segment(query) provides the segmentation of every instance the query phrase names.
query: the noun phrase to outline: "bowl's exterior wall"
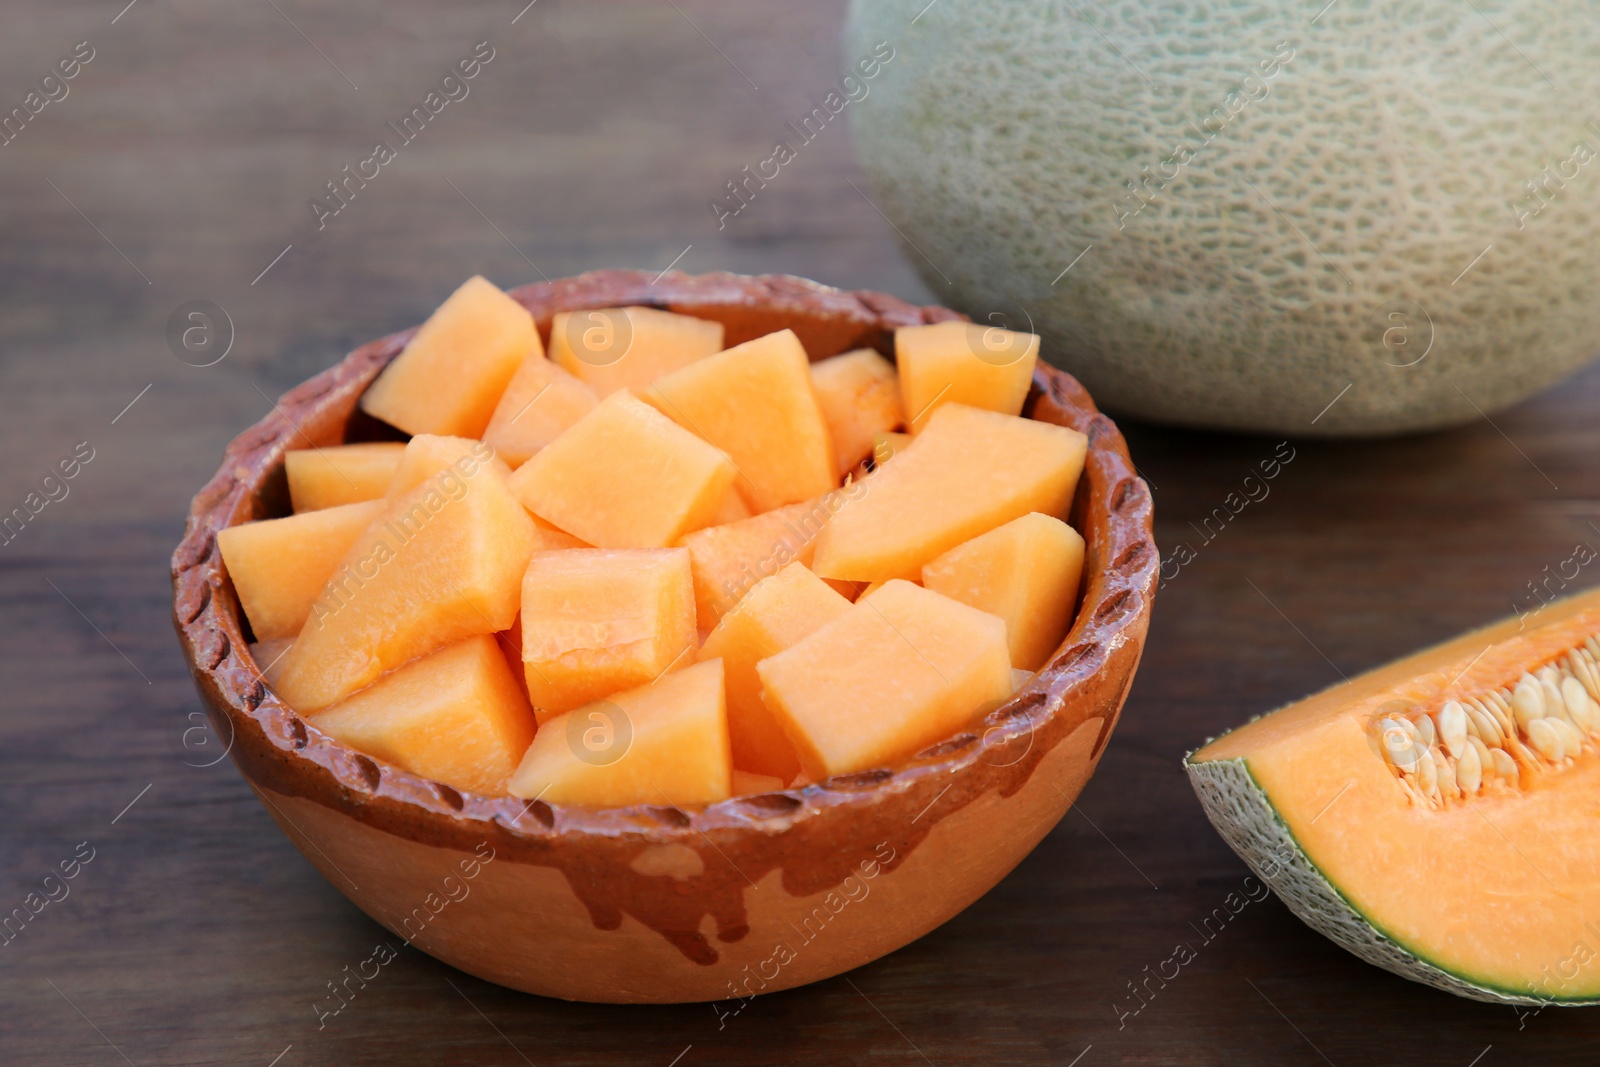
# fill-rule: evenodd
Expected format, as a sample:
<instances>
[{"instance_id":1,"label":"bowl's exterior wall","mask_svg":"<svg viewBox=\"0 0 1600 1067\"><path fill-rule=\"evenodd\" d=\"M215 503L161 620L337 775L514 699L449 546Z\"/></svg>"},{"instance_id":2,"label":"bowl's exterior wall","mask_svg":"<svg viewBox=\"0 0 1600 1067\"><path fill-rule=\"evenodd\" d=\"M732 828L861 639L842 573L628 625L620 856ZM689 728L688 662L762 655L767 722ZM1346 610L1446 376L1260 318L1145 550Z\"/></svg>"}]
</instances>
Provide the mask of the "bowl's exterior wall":
<instances>
[{"instance_id":1,"label":"bowl's exterior wall","mask_svg":"<svg viewBox=\"0 0 1600 1067\"><path fill-rule=\"evenodd\" d=\"M272 816L312 863L367 913L425 951L474 974L531 992L594 1001L665 1002L738 998L813 981L868 962L940 925L994 885L1054 826L1094 771L1138 668L1159 568L1148 489L1135 472L1120 434L1069 375L1041 367L1029 403L1032 417L1078 428L1089 437L1088 457L1071 518L1089 544L1079 614L1060 651L1008 703L974 720L970 728L897 766L758 797L737 798L691 813L668 808L593 810L466 794L381 764L323 734L272 695L249 652L234 591L214 545L217 529L268 514L286 449L333 443L364 432L354 409L360 394L410 337L403 332L362 347L329 371L287 393L269 416L230 444L222 469L193 501L186 536L173 555L174 617L182 646L216 731ZM648 303L724 321L731 341L792 325L814 359L866 344L891 353L894 327L951 317L943 308L916 308L877 293L844 293L797 279L603 272L516 290L545 333L555 310Z\"/></svg>"},{"instance_id":2,"label":"bowl's exterior wall","mask_svg":"<svg viewBox=\"0 0 1600 1067\"><path fill-rule=\"evenodd\" d=\"M563 873L552 867L520 863L485 839L473 849L428 845L382 831L344 812L256 785L267 809L306 858L367 914L430 955L478 977L530 993L591 1002L663 1002L716 1001L720 1012L736 1012L742 999L817 981L863 965L918 938L958 914L1010 872L1057 823L1095 770L1094 748L1103 719L1088 719L1042 761L1022 789L1006 798L993 791L938 822L917 848L890 870L894 845L862 835L839 843L840 851L859 856L858 870L837 888L798 897L787 892L776 869L759 878L744 894L749 932L734 942L717 944L718 959L709 965L696 964L655 931L627 917L617 929L601 930ZM672 893L678 884L670 851L661 858L660 892ZM700 861L685 857L690 870Z\"/></svg>"}]
</instances>

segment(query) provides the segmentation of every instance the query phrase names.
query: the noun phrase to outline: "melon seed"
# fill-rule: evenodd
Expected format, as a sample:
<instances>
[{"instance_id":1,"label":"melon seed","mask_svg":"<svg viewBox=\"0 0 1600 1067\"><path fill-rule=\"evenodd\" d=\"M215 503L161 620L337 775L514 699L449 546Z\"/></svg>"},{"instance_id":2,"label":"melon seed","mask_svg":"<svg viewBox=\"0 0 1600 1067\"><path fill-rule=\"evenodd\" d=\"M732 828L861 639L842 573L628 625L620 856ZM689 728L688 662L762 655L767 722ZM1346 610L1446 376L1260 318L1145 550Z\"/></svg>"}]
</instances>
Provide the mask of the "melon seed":
<instances>
[{"instance_id":1,"label":"melon seed","mask_svg":"<svg viewBox=\"0 0 1600 1067\"><path fill-rule=\"evenodd\" d=\"M1542 756L1553 762L1559 762L1564 756L1564 736L1552 722L1539 718L1534 718L1528 723L1527 732L1530 745Z\"/></svg>"},{"instance_id":2,"label":"melon seed","mask_svg":"<svg viewBox=\"0 0 1600 1067\"><path fill-rule=\"evenodd\" d=\"M1459 702L1451 701L1437 714L1437 733L1445 749L1451 757L1460 758L1467 746L1468 722L1465 710Z\"/></svg>"},{"instance_id":3,"label":"melon seed","mask_svg":"<svg viewBox=\"0 0 1600 1067\"><path fill-rule=\"evenodd\" d=\"M1379 722L1380 735L1384 753L1389 762L1398 768L1409 771L1414 769L1417 748L1409 733L1404 729L1403 720L1387 718Z\"/></svg>"},{"instance_id":4,"label":"melon seed","mask_svg":"<svg viewBox=\"0 0 1600 1067\"><path fill-rule=\"evenodd\" d=\"M1464 744L1455 769L1456 782L1462 793L1469 797L1476 795L1482 783L1482 766L1477 749L1470 744Z\"/></svg>"},{"instance_id":5,"label":"melon seed","mask_svg":"<svg viewBox=\"0 0 1600 1067\"><path fill-rule=\"evenodd\" d=\"M1514 783L1518 781L1519 775L1516 762L1507 751L1501 748L1495 748L1490 751L1492 765L1497 775L1502 778Z\"/></svg>"},{"instance_id":6,"label":"melon seed","mask_svg":"<svg viewBox=\"0 0 1600 1067\"><path fill-rule=\"evenodd\" d=\"M1515 688L1512 701L1517 725L1525 734L1528 730L1530 723L1545 717L1545 707L1541 687L1530 677L1526 675L1518 683Z\"/></svg>"},{"instance_id":7,"label":"melon seed","mask_svg":"<svg viewBox=\"0 0 1600 1067\"><path fill-rule=\"evenodd\" d=\"M1564 753L1567 756L1575 757L1581 753L1584 742L1583 737L1572 723L1565 719L1551 719L1544 721L1549 721L1562 736Z\"/></svg>"},{"instance_id":8,"label":"melon seed","mask_svg":"<svg viewBox=\"0 0 1600 1067\"><path fill-rule=\"evenodd\" d=\"M1469 745L1477 756L1481 775L1485 780L1493 778L1497 775L1492 755L1492 750L1477 738L1469 738Z\"/></svg>"},{"instance_id":9,"label":"melon seed","mask_svg":"<svg viewBox=\"0 0 1600 1067\"><path fill-rule=\"evenodd\" d=\"M1467 711L1477 726L1479 735L1486 743L1497 746L1503 737L1499 722L1483 704L1477 701L1471 701L1466 704Z\"/></svg>"},{"instance_id":10,"label":"melon seed","mask_svg":"<svg viewBox=\"0 0 1600 1067\"><path fill-rule=\"evenodd\" d=\"M1600 721L1597 721L1596 706L1577 677L1568 677L1562 681L1562 691L1569 717L1581 733L1594 734Z\"/></svg>"},{"instance_id":11,"label":"melon seed","mask_svg":"<svg viewBox=\"0 0 1600 1067\"><path fill-rule=\"evenodd\" d=\"M1437 740L1432 717L1423 715L1412 723L1419 744L1426 749L1431 749L1435 747Z\"/></svg>"},{"instance_id":12,"label":"melon seed","mask_svg":"<svg viewBox=\"0 0 1600 1067\"><path fill-rule=\"evenodd\" d=\"M1423 793L1431 796L1437 793L1438 785L1438 773L1437 766L1430 752L1426 748L1418 751L1416 756L1418 784Z\"/></svg>"}]
</instances>

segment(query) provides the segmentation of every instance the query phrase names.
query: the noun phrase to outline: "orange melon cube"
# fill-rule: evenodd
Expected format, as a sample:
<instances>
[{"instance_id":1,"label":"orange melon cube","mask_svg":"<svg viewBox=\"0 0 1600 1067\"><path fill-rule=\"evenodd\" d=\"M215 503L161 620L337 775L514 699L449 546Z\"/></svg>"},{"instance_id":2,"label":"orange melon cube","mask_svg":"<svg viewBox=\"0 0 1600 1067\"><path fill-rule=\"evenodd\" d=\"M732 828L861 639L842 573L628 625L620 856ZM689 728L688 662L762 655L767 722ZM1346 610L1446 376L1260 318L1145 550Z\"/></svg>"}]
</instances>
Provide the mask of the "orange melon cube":
<instances>
[{"instance_id":1,"label":"orange melon cube","mask_svg":"<svg viewBox=\"0 0 1600 1067\"><path fill-rule=\"evenodd\" d=\"M756 513L816 497L835 487L837 481L832 442L812 388L806 352L792 330L786 329L745 343L703 359L662 378L641 393L641 398L682 426L728 454L739 473L738 489Z\"/></svg>"},{"instance_id":2,"label":"orange melon cube","mask_svg":"<svg viewBox=\"0 0 1600 1067\"><path fill-rule=\"evenodd\" d=\"M522 659L522 647L523 643L520 610L508 628L495 634L498 647L514 676L519 689L532 707L532 698L526 683L525 668Z\"/></svg>"},{"instance_id":3,"label":"orange melon cube","mask_svg":"<svg viewBox=\"0 0 1600 1067\"><path fill-rule=\"evenodd\" d=\"M873 435L872 455L875 467L886 463L908 447L914 439L911 434L900 432L880 432Z\"/></svg>"},{"instance_id":4,"label":"orange melon cube","mask_svg":"<svg viewBox=\"0 0 1600 1067\"><path fill-rule=\"evenodd\" d=\"M793 560L809 566L817 537L833 515L858 488L834 490L817 499L790 505L739 521L708 527L683 536L679 543L690 551L698 626L708 631L760 581L775 574Z\"/></svg>"},{"instance_id":5,"label":"orange melon cube","mask_svg":"<svg viewBox=\"0 0 1600 1067\"><path fill-rule=\"evenodd\" d=\"M787 780L773 776L751 773L734 768L731 773L731 796L749 796L781 791L787 787Z\"/></svg>"},{"instance_id":6,"label":"orange melon cube","mask_svg":"<svg viewBox=\"0 0 1600 1067\"><path fill-rule=\"evenodd\" d=\"M534 552L555 551L570 548L587 548L594 547L538 517L530 514L534 527Z\"/></svg>"},{"instance_id":7,"label":"orange melon cube","mask_svg":"<svg viewBox=\"0 0 1600 1067\"><path fill-rule=\"evenodd\" d=\"M1039 336L961 321L948 322L899 328L894 335L903 405L913 434L921 431L934 409L943 404L956 403L1019 416L1030 386L1038 356Z\"/></svg>"},{"instance_id":8,"label":"orange melon cube","mask_svg":"<svg viewBox=\"0 0 1600 1067\"><path fill-rule=\"evenodd\" d=\"M777 777L786 782L798 773L801 765L782 727L763 701L756 664L805 638L851 609L850 602L799 563L791 563L773 576L760 581L735 608L722 617L701 648L700 660L721 658L724 668L729 732L735 768Z\"/></svg>"},{"instance_id":9,"label":"orange melon cube","mask_svg":"<svg viewBox=\"0 0 1600 1067\"><path fill-rule=\"evenodd\" d=\"M382 673L451 643L505 629L516 615L522 579L534 540L532 521L491 464L479 464L465 477L453 466L385 504L376 521L358 536L313 605L310 617L282 662L277 693L302 714L320 710L373 683Z\"/></svg>"},{"instance_id":10,"label":"orange melon cube","mask_svg":"<svg viewBox=\"0 0 1600 1067\"><path fill-rule=\"evenodd\" d=\"M893 364L871 349L859 349L813 363L810 368L813 389L834 446L837 474L841 476L851 470L874 451L874 438L880 433L896 430L904 422L898 378Z\"/></svg>"},{"instance_id":11,"label":"orange melon cube","mask_svg":"<svg viewBox=\"0 0 1600 1067\"><path fill-rule=\"evenodd\" d=\"M362 410L410 434L429 433L480 438L511 378L530 354L539 351L539 337L529 312L483 277L473 277L452 294L418 330L410 342L367 389L359 404Z\"/></svg>"},{"instance_id":12,"label":"orange melon cube","mask_svg":"<svg viewBox=\"0 0 1600 1067\"><path fill-rule=\"evenodd\" d=\"M1084 539L1062 520L1032 512L955 547L922 567L923 586L1000 618L1006 622L1011 663L1029 673L1040 668L1063 640L1072 620L1085 553Z\"/></svg>"},{"instance_id":13,"label":"orange melon cube","mask_svg":"<svg viewBox=\"0 0 1600 1067\"><path fill-rule=\"evenodd\" d=\"M373 442L290 451L285 454L285 468L293 510L297 513L376 499L383 496L398 464L405 446L399 442Z\"/></svg>"},{"instance_id":14,"label":"orange melon cube","mask_svg":"<svg viewBox=\"0 0 1600 1067\"><path fill-rule=\"evenodd\" d=\"M275 688L278 675L278 667L294 640L292 637L256 641L248 646L251 656L255 660L258 676L270 686Z\"/></svg>"},{"instance_id":15,"label":"orange melon cube","mask_svg":"<svg viewBox=\"0 0 1600 1067\"><path fill-rule=\"evenodd\" d=\"M956 733L982 708L1003 702L1013 690L1004 623L995 617L903 580L891 582L803 640L757 664L767 706L782 723L807 774L819 778L884 766Z\"/></svg>"},{"instance_id":16,"label":"orange melon cube","mask_svg":"<svg viewBox=\"0 0 1600 1067\"><path fill-rule=\"evenodd\" d=\"M725 525L751 518L753 514L749 507L734 485L727 491L708 525L710 527Z\"/></svg>"},{"instance_id":17,"label":"orange melon cube","mask_svg":"<svg viewBox=\"0 0 1600 1067\"><path fill-rule=\"evenodd\" d=\"M550 351L552 361L588 385L602 398L624 388L637 392L664 375L723 349L723 324L651 308L634 306L557 313L552 320Z\"/></svg>"},{"instance_id":18,"label":"orange melon cube","mask_svg":"<svg viewBox=\"0 0 1600 1067\"><path fill-rule=\"evenodd\" d=\"M506 388L482 437L509 465L519 466L584 416L599 403L593 389L536 351L527 357Z\"/></svg>"},{"instance_id":19,"label":"orange melon cube","mask_svg":"<svg viewBox=\"0 0 1600 1067\"><path fill-rule=\"evenodd\" d=\"M731 772L721 661L711 660L674 672L649 685L621 692L543 723L508 785L512 795L556 803L598 806L653 805L695 806L727 799L731 794Z\"/></svg>"},{"instance_id":20,"label":"orange melon cube","mask_svg":"<svg viewBox=\"0 0 1600 1067\"><path fill-rule=\"evenodd\" d=\"M365 689L309 717L309 722L330 736L384 762L463 791L492 795L505 793L507 782L535 735L533 714L492 636L484 635L461 641L406 664Z\"/></svg>"},{"instance_id":21,"label":"orange melon cube","mask_svg":"<svg viewBox=\"0 0 1600 1067\"><path fill-rule=\"evenodd\" d=\"M437 478L441 480L441 488L448 492L455 492L453 479L443 473L451 467L459 478L469 477L482 466L503 480L509 476L509 470L497 460L492 449L482 441L462 437L420 434L413 437L405 446L385 494L386 499L392 501L410 492L426 481Z\"/></svg>"},{"instance_id":22,"label":"orange melon cube","mask_svg":"<svg viewBox=\"0 0 1600 1067\"><path fill-rule=\"evenodd\" d=\"M654 680L693 650L697 639L689 555L683 548L618 550L582 549L536 554L530 559L521 586L522 655L529 693L541 723L571 709Z\"/></svg>"},{"instance_id":23,"label":"orange melon cube","mask_svg":"<svg viewBox=\"0 0 1600 1067\"><path fill-rule=\"evenodd\" d=\"M666 548L687 532L705 526L717 512L736 472L727 455L691 434L625 390L613 394L512 474L508 485L527 509L542 519L592 545L607 548Z\"/></svg>"},{"instance_id":24,"label":"orange melon cube","mask_svg":"<svg viewBox=\"0 0 1600 1067\"><path fill-rule=\"evenodd\" d=\"M821 577L868 582L917 575L928 561L977 535L1033 511L1056 516L1066 515L1086 456L1087 438L1069 428L956 404L939 405L913 445L863 482L860 494L844 503L818 537L812 569Z\"/></svg>"},{"instance_id":25,"label":"orange melon cube","mask_svg":"<svg viewBox=\"0 0 1600 1067\"><path fill-rule=\"evenodd\" d=\"M382 502L374 500L320 509L277 519L253 522L224 529L217 536L217 543L239 599L258 641L294 637L304 624L321 590L354 542L382 510Z\"/></svg>"}]
</instances>

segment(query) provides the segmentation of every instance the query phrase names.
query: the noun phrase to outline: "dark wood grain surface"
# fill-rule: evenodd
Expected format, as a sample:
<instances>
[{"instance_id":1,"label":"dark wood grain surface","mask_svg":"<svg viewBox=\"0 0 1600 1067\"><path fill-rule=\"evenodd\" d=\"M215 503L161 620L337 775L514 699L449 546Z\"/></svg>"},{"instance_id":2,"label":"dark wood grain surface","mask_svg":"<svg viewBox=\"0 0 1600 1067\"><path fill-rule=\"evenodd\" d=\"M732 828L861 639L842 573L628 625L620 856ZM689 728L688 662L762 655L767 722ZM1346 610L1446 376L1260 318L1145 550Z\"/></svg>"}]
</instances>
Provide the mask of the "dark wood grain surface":
<instances>
[{"instance_id":1,"label":"dark wood grain surface","mask_svg":"<svg viewBox=\"0 0 1600 1067\"><path fill-rule=\"evenodd\" d=\"M189 497L214 469L225 441L266 412L273 397L361 341L414 322L473 271L507 285L607 266L789 272L933 303L869 201L843 125L829 129L721 231L706 202L744 165L767 157L783 123L825 92L839 65L840 4L560 3L448 4L112 2L8 5L0 15L0 105L8 111L83 40L95 56L0 154L0 512L18 505L81 443L94 457L0 552L0 913L21 905L65 859L94 857L0 952L0 1062L7 1064L828 1064L1400 1064L1451 1067L1595 1063L1600 1011L1499 1009L1455 999L1374 970L1306 929L1272 898L1202 926L1248 873L1208 826L1179 768L1182 753L1226 726L1393 656L1506 613L1582 542L1600 547L1600 370L1591 370L1521 407L1451 433L1350 445L1300 440L1270 490L1209 539L1200 523L1280 443L1125 425L1136 459L1153 485L1163 550L1188 542L1195 556L1161 590L1145 662L1103 766L1075 809L1008 880L941 930L873 965L812 987L759 999L730 1019L708 1007L604 1008L545 1001L487 985L407 949L320 1031L313 1002L388 935L324 882L276 829L208 735L170 628L166 562ZM495 54L477 77L320 231L307 204L485 39ZM222 305L234 325L227 358L203 369L178 360L165 339L170 312L198 298ZM1135 1015L1129 990L1182 944L1197 955Z\"/></svg>"}]
</instances>

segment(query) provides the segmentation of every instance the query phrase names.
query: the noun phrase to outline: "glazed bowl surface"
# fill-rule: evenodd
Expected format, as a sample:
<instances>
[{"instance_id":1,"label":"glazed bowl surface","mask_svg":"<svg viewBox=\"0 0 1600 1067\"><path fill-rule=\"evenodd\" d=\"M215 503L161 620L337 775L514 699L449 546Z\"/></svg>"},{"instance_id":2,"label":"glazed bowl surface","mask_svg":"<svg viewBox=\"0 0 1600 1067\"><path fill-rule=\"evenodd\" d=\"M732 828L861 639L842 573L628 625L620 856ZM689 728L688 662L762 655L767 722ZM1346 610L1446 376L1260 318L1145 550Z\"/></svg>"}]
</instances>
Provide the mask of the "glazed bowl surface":
<instances>
[{"instance_id":1,"label":"glazed bowl surface","mask_svg":"<svg viewBox=\"0 0 1600 1067\"><path fill-rule=\"evenodd\" d=\"M594 1002L689 1002L739 998L813 982L867 963L917 938L959 913L1011 871L1062 817L1097 767L1135 674L1146 636L1159 565L1148 488L1135 471L1122 436L1071 376L1040 363L1024 414L1085 432L1089 451L1069 520L1088 542L1078 616L1059 651L1007 703L900 765L686 811L668 807L593 809L463 793L371 759L323 734L276 698L248 649L249 632L215 542L219 529L288 512L283 455L290 450L394 435L356 410L358 397L415 332L405 331L362 345L337 365L283 395L270 414L230 443L220 470L193 500L184 537L172 557L175 626L212 726L267 811L311 863L371 918L432 956L481 978L531 993ZM559 311L640 304L721 321L729 346L789 326L814 360L864 346L892 356L894 328L961 317L873 292L836 290L793 277L603 271L512 290L548 339L552 316Z\"/></svg>"}]
</instances>

